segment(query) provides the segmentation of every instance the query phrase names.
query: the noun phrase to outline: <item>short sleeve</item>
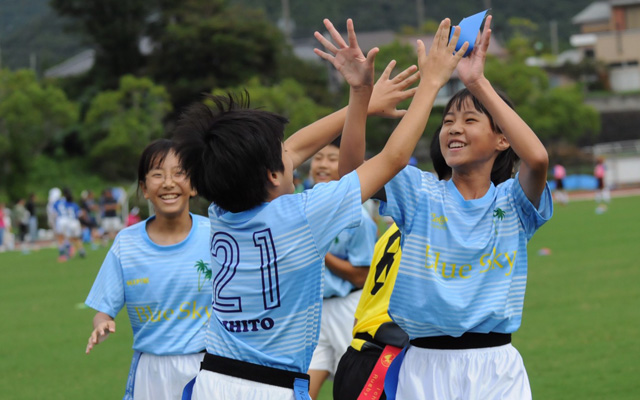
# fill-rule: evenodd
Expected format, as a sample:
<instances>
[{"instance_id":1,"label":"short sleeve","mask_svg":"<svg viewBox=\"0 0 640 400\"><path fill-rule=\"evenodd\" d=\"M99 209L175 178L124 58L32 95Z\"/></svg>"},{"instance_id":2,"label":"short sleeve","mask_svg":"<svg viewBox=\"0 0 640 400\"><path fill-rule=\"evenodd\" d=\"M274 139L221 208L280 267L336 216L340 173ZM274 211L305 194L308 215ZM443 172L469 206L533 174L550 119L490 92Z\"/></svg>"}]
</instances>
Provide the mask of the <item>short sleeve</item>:
<instances>
[{"instance_id":1,"label":"short sleeve","mask_svg":"<svg viewBox=\"0 0 640 400\"><path fill-rule=\"evenodd\" d=\"M304 210L309 226L321 253L326 253L331 243L342 230L359 226L362 217L360 183L355 170L338 181L317 184L310 190L303 192L304 200Z\"/></svg>"},{"instance_id":2,"label":"short sleeve","mask_svg":"<svg viewBox=\"0 0 640 400\"><path fill-rule=\"evenodd\" d=\"M412 166L407 166L385 185L386 201L381 201L379 210L381 215L392 217L395 222L401 229L406 226L410 226L416 212L419 199L419 195L422 184L422 171Z\"/></svg>"},{"instance_id":3,"label":"short sleeve","mask_svg":"<svg viewBox=\"0 0 640 400\"><path fill-rule=\"evenodd\" d=\"M114 318L125 305L124 283L121 264L112 247L107 254L89 294L85 302L86 305L96 310L107 314Z\"/></svg>"},{"instance_id":4,"label":"short sleeve","mask_svg":"<svg viewBox=\"0 0 640 400\"><path fill-rule=\"evenodd\" d=\"M372 219L362 207L362 221L359 227L355 228L353 234L349 239L348 254L348 261L354 266L369 266L371 262L377 234L377 227Z\"/></svg>"},{"instance_id":5,"label":"short sleeve","mask_svg":"<svg viewBox=\"0 0 640 400\"><path fill-rule=\"evenodd\" d=\"M511 188L511 195L520 220L523 226L528 240L532 237L535 232L539 228L550 219L553 213L553 204L551 192L548 185L546 184L541 196L537 209L527 197L522 188L517 173Z\"/></svg>"}]
</instances>

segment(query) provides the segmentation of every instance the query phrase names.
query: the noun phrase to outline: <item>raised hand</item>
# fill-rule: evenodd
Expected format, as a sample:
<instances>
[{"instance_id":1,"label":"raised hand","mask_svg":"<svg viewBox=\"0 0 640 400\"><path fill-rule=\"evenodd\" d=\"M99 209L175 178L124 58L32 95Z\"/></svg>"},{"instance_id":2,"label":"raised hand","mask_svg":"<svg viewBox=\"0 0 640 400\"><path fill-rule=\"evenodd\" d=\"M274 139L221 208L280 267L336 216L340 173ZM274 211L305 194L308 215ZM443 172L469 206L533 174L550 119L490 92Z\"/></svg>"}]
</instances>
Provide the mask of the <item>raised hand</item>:
<instances>
[{"instance_id":1,"label":"raised hand","mask_svg":"<svg viewBox=\"0 0 640 400\"><path fill-rule=\"evenodd\" d=\"M485 21L484 29L481 34L478 34L473 50L469 56L461 60L457 67L460 80L468 87L471 86L480 79L484 78L484 66L486 58L486 53L490 42L491 34L490 26L491 26L492 17L488 16Z\"/></svg>"},{"instance_id":2,"label":"raised hand","mask_svg":"<svg viewBox=\"0 0 640 400\"><path fill-rule=\"evenodd\" d=\"M428 54L426 54L425 45L420 39L417 45L421 84L424 82L442 87L447 83L452 73L464 55L469 45L466 41L456 53L455 48L460 35L460 28L456 27L450 41L449 38L449 33L451 25L450 19L446 18L440 24Z\"/></svg>"},{"instance_id":3,"label":"raised hand","mask_svg":"<svg viewBox=\"0 0 640 400\"><path fill-rule=\"evenodd\" d=\"M399 110L396 108L398 103L414 96L416 88L408 88L419 80L419 74L415 65L409 67L394 77L390 78L392 72L397 63L393 59L387 66L380 77L375 84L373 90L369 104L368 113L374 115L390 118L401 118L406 112L406 110Z\"/></svg>"},{"instance_id":4,"label":"raised hand","mask_svg":"<svg viewBox=\"0 0 640 400\"><path fill-rule=\"evenodd\" d=\"M314 49L315 54L328 61L340 72L351 87L357 89L364 86L369 87L373 86L374 64L375 56L380 49L376 48L371 49L365 57L357 42L357 41L352 19L347 19L348 45L329 20L325 19L323 22L335 44L328 40L322 35L316 31L314 35L318 41L322 44L327 52L322 51L318 49Z\"/></svg>"}]
</instances>

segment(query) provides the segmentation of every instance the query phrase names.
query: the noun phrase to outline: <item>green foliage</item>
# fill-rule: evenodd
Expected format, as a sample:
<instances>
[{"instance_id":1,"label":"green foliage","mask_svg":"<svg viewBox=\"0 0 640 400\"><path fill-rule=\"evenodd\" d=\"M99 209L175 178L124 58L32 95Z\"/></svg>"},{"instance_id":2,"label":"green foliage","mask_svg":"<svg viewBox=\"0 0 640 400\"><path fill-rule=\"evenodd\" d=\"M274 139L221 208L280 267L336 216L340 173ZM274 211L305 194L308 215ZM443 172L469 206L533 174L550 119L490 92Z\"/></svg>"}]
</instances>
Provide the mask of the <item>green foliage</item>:
<instances>
[{"instance_id":1,"label":"green foliage","mask_svg":"<svg viewBox=\"0 0 640 400\"><path fill-rule=\"evenodd\" d=\"M157 45L151 58L148 72L153 79L166 85L178 107L194 100L204 91L208 91L215 87L235 86L256 75L266 78L273 78L277 70L277 58L284 48L284 39L279 30L265 18L263 13L258 10L227 8L224 1L197 0L179 1L165 1L159 19L151 27L151 36Z\"/></svg>"},{"instance_id":2,"label":"green foliage","mask_svg":"<svg viewBox=\"0 0 640 400\"><path fill-rule=\"evenodd\" d=\"M521 62L513 61L503 62L496 59L487 60L485 71L487 77L494 86L505 92L514 103L519 114L527 122L543 141L562 141L573 142L586 133L599 131L600 127L599 115L596 110L584 103L584 97L579 87L575 86L549 88L549 82L548 77L542 69L535 67L530 67Z\"/></svg>"},{"instance_id":3,"label":"green foliage","mask_svg":"<svg viewBox=\"0 0 640 400\"><path fill-rule=\"evenodd\" d=\"M96 61L93 68L101 72L97 75L109 77L119 77L128 73L135 73L142 64L143 60L139 50L139 41L146 28L146 20L152 11L155 2L146 0L130 0L124 1L102 0L51 0L50 5L59 15L70 18L70 28L87 37L96 48Z\"/></svg>"},{"instance_id":4,"label":"green foliage","mask_svg":"<svg viewBox=\"0 0 640 400\"><path fill-rule=\"evenodd\" d=\"M121 78L118 90L102 92L93 99L84 121L81 137L95 170L105 178L112 180L134 178L136 161L141 151L150 141L162 137L164 133L163 119L172 108L169 100L169 96L163 86L155 85L149 78L138 78L128 75Z\"/></svg>"},{"instance_id":5,"label":"green foliage","mask_svg":"<svg viewBox=\"0 0 640 400\"><path fill-rule=\"evenodd\" d=\"M585 104L582 92L578 86L554 88L544 93L533 102L530 106L535 117L528 121L533 129L542 139L568 142L572 142L588 133L593 133L599 131L600 127L599 113L592 107Z\"/></svg>"},{"instance_id":6,"label":"green foliage","mask_svg":"<svg viewBox=\"0 0 640 400\"><path fill-rule=\"evenodd\" d=\"M269 87L261 85L257 78L253 78L246 84L239 87L227 89L218 89L213 91L214 95L223 95L228 91L238 93L245 89L250 93L251 108L260 108L283 115L289 119L289 123L285 130L285 137L310 124L333 111L329 108L320 106L307 96L302 86L294 80L290 79L286 79L279 83Z\"/></svg>"},{"instance_id":7,"label":"green foliage","mask_svg":"<svg viewBox=\"0 0 640 400\"><path fill-rule=\"evenodd\" d=\"M489 58L486 63L485 70L485 74L494 87L498 88L507 93L513 102L517 105L522 105L528 102L532 98L534 98L549 88L549 82L547 74L541 68L527 66L522 62L506 61L504 62L494 58Z\"/></svg>"},{"instance_id":8,"label":"green foliage","mask_svg":"<svg viewBox=\"0 0 640 400\"><path fill-rule=\"evenodd\" d=\"M46 146L56 141L60 141L69 128L76 123L78 116L77 106L68 100L64 92L55 86L38 82L33 72L29 70L20 70L13 72L6 70L0 70L0 180L10 196L16 198L26 195L24 183L28 178L33 166L33 159L40 154Z\"/></svg>"}]
</instances>

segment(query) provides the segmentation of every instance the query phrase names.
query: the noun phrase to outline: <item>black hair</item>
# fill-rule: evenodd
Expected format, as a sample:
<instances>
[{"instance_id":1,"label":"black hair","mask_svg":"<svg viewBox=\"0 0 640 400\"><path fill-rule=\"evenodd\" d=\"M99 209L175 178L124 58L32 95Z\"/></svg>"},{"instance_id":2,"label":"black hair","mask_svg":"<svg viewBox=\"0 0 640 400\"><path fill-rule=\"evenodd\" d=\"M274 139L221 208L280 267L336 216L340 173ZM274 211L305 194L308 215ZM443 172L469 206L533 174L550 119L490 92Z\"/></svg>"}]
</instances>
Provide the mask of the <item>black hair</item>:
<instances>
[{"instance_id":1,"label":"black hair","mask_svg":"<svg viewBox=\"0 0 640 400\"><path fill-rule=\"evenodd\" d=\"M494 162L491 173L491 181L497 185L511 178L514 172L515 163L520 159L510 145L506 150L502 151L497 157ZM492 130L497 133L502 133L501 129L494 121L492 116L477 98L466 88L459 90L449 101L443 112L443 119L454 106L457 111L461 110L466 100L472 101L473 107L479 112L486 115L488 117ZM511 101L505 94L498 91L497 93L501 98L510 108L514 109L514 105Z\"/></svg>"},{"instance_id":2,"label":"black hair","mask_svg":"<svg viewBox=\"0 0 640 400\"><path fill-rule=\"evenodd\" d=\"M73 196L70 188L66 187L64 187L62 191L62 194L64 198L65 198L67 202L73 202Z\"/></svg>"},{"instance_id":3,"label":"black hair","mask_svg":"<svg viewBox=\"0 0 640 400\"><path fill-rule=\"evenodd\" d=\"M329 145L336 146L334 147L340 148L341 142L341 135L340 135L332 141Z\"/></svg>"},{"instance_id":4,"label":"black hair","mask_svg":"<svg viewBox=\"0 0 640 400\"><path fill-rule=\"evenodd\" d=\"M145 148L141 154L138 165L138 182L144 182L149 171L161 167L166 157L174 148L175 144L172 140L166 139L159 139L152 142Z\"/></svg>"},{"instance_id":5,"label":"black hair","mask_svg":"<svg viewBox=\"0 0 640 400\"><path fill-rule=\"evenodd\" d=\"M452 170L450 166L448 166L443 156L441 151L440 146L439 136L442 125L440 125L435 131L430 143L430 156L435 170L437 175L440 180L449 179L451 176Z\"/></svg>"},{"instance_id":6,"label":"black hair","mask_svg":"<svg viewBox=\"0 0 640 400\"><path fill-rule=\"evenodd\" d=\"M172 140L166 139L158 139L147 145L141 154L138 165L138 180L139 184L137 190L139 196L140 188L140 184L145 182L146 176L150 170L161 167L167 155L173 150L174 150L175 144Z\"/></svg>"},{"instance_id":7,"label":"black hair","mask_svg":"<svg viewBox=\"0 0 640 400\"><path fill-rule=\"evenodd\" d=\"M285 125L288 121L285 117L266 111L249 108L249 95L245 91L244 95L235 96L229 92L226 96L207 95L204 100L214 104L197 103L190 106L181 116L174 130L174 139L176 143L176 152L192 185L202 197L228 211L238 212L250 209L267 200L268 194L268 173L283 172L282 147Z\"/></svg>"}]
</instances>

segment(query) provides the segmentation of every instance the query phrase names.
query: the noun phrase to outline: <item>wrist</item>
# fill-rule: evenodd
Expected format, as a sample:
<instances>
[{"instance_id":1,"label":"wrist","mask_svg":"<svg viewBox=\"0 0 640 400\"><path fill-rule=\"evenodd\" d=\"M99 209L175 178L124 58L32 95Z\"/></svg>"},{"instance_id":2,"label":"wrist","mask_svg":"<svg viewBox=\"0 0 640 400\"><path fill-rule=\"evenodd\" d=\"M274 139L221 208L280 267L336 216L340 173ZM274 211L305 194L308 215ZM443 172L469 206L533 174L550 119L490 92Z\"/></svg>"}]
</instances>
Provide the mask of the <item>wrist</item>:
<instances>
[{"instance_id":1,"label":"wrist","mask_svg":"<svg viewBox=\"0 0 640 400\"><path fill-rule=\"evenodd\" d=\"M487 77L482 76L482 77L472 82L470 82L466 84L465 85L469 91L473 94L474 94L490 87L492 87L491 86L490 82L485 78Z\"/></svg>"}]
</instances>

